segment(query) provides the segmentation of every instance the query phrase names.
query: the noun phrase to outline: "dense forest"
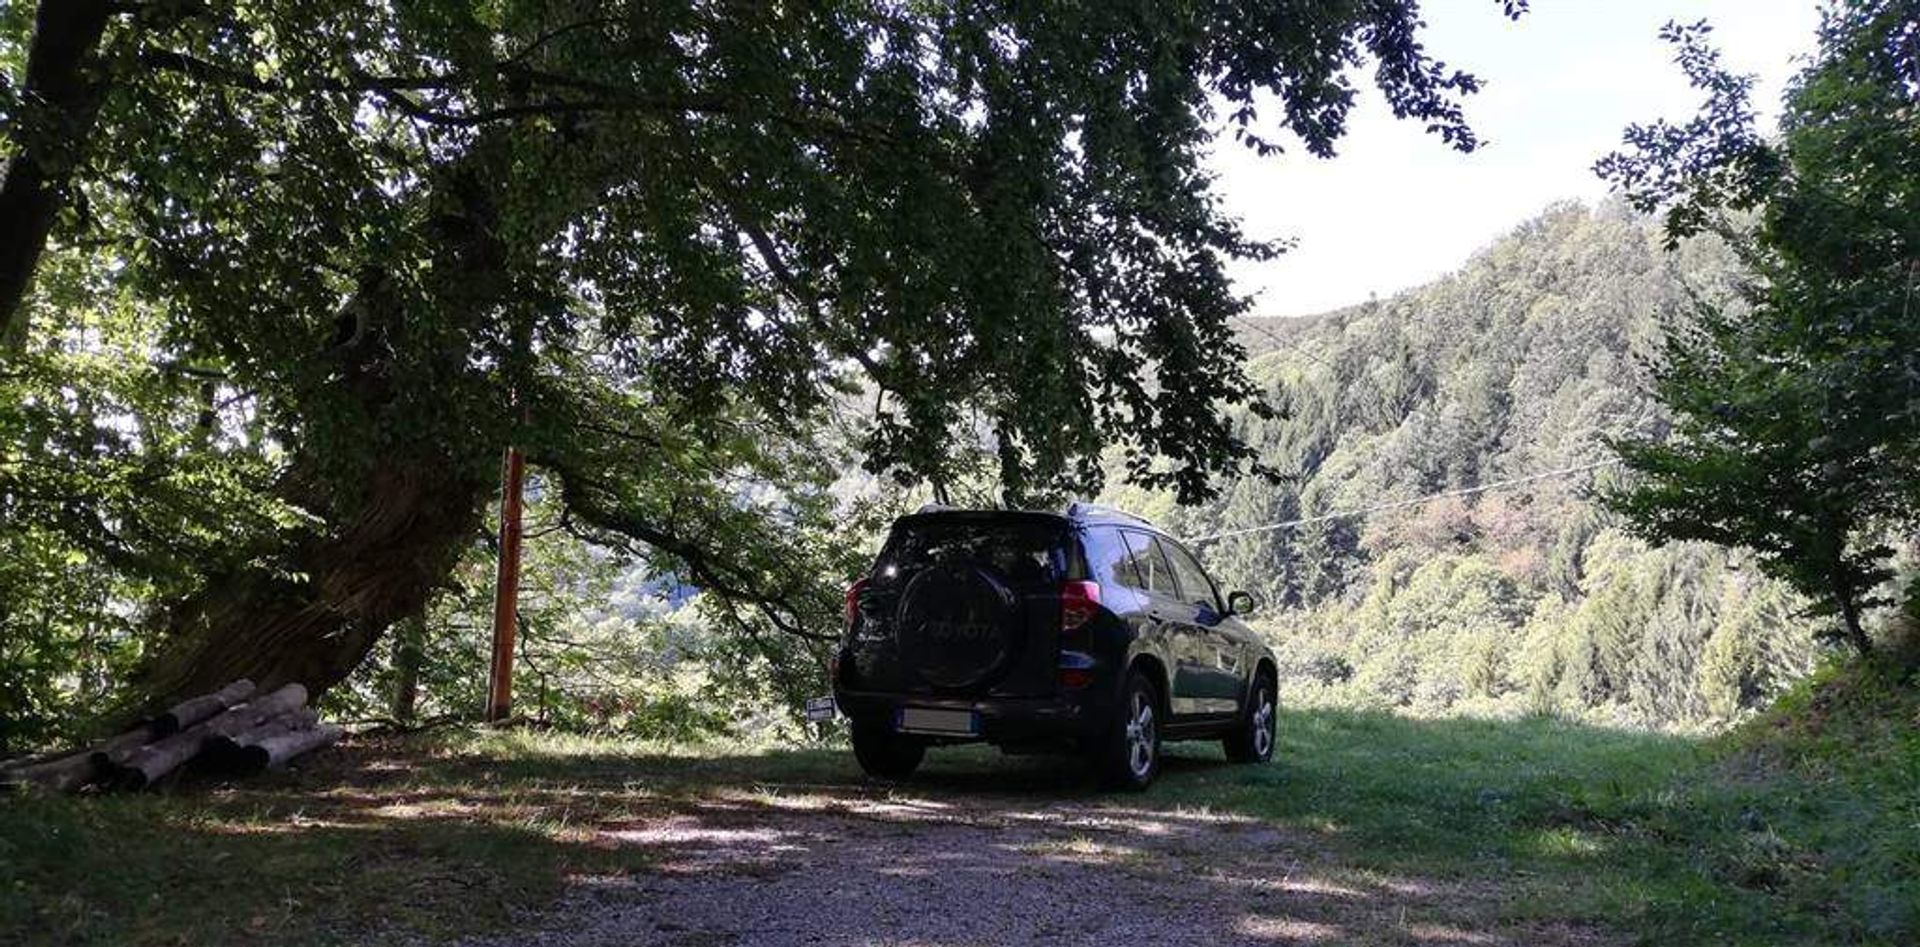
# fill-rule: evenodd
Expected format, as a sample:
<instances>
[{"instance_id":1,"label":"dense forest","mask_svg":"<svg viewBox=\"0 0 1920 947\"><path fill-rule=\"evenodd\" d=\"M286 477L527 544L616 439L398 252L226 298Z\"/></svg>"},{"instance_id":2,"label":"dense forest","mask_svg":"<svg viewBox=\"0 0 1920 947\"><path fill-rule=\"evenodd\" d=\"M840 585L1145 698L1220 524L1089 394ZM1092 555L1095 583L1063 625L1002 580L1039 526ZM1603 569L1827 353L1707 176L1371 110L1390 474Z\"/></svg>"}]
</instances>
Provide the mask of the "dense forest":
<instances>
[{"instance_id":1,"label":"dense forest","mask_svg":"<svg viewBox=\"0 0 1920 947\"><path fill-rule=\"evenodd\" d=\"M1697 238L1668 253L1656 223L1612 202L1599 208L1557 205L1476 254L1457 272L1430 285L1318 317L1244 322L1253 371L1281 411L1276 419L1242 418L1247 436L1284 481L1240 480L1215 503L1181 508L1169 496L1121 488L1105 499L1148 513L1188 537L1228 533L1200 547L1225 582L1255 591L1268 605L1260 620L1289 662L1295 695L1437 711L1560 712L1637 725L1688 726L1728 720L1763 703L1811 666L1818 651L1802 597L1754 568L1751 556L1701 542L1651 546L1595 497L1628 476L1616 463L1608 439L1662 435L1670 421L1652 397L1645 367L1665 331L1701 296L1728 295L1741 270L1721 242ZM1299 526L1234 535L1234 531L1296 520Z\"/></svg>"}]
</instances>

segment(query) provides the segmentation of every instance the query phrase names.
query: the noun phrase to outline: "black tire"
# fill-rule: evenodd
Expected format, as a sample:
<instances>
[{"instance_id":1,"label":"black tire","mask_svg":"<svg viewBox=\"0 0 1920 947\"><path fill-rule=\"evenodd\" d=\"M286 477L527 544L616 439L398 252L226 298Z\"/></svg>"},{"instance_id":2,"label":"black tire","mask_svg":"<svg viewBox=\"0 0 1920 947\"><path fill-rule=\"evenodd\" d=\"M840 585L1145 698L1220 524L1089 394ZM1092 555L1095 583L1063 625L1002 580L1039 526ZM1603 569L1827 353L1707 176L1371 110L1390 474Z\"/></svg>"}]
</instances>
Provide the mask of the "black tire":
<instances>
[{"instance_id":1,"label":"black tire","mask_svg":"<svg viewBox=\"0 0 1920 947\"><path fill-rule=\"evenodd\" d=\"M912 774L924 759L925 747L919 740L893 733L884 726L854 726L852 734L852 741L855 757L865 773L874 778L891 781L904 780Z\"/></svg>"},{"instance_id":2,"label":"black tire","mask_svg":"<svg viewBox=\"0 0 1920 947\"><path fill-rule=\"evenodd\" d=\"M1266 763L1272 760L1277 742L1277 704L1276 687L1272 676L1263 671L1254 678L1246 711L1231 733L1223 741L1226 755L1230 761L1242 763Z\"/></svg>"},{"instance_id":3,"label":"black tire","mask_svg":"<svg viewBox=\"0 0 1920 947\"><path fill-rule=\"evenodd\" d=\"M1096 760L1103 784L1110 788L1137 791L1147 789L1161 769L1161 744L1162 704L1156 684L1146 673L1136 669L1129 672L1115 718Z\"/></svg>"}]
</instances>

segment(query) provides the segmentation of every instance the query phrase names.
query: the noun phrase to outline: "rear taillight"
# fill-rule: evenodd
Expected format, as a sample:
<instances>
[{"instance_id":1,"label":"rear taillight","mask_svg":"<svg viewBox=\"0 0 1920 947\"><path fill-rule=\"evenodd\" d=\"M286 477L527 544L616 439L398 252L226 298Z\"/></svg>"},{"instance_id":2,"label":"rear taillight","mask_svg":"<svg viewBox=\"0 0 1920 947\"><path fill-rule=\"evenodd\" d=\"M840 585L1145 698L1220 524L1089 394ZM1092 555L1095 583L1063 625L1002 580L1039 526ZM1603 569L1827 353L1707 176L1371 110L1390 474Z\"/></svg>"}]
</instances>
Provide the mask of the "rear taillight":
<instances>
[{"instance_id":1,"label":"rear taillight","mask_svg":"<svg viewBox=\"0 0 1920 947\"><path fill-rule=\"evenodd\" d=\"M1060 588L1061 611L1060 646L1057 680L1061 686L1068 688L1084 688L1094 680L1094 661L1086 651L1089 646L1090 631L1088 627L1098 614L1100 607L1100 587L1095 581L1064 581Z\"/></svg>"},{"instance_id":2,"label":"rear taillight","mask_svg":"<svg viewBox=\"0 0 1920 947\"><path fill-rule=\"evenodd\" d=\"M848 627L852 628L858 615L859 595L869 581L865 578L861 578L853 583L847 590L845 594L845 620Z\"/></svg>"},{"instance_id":3,"label":"rear taillight","mask_svg":"<svg viewBox=\"0 0 1920 947\"><path fill-rule=\"evenodd\" d=\"M1060 590L1061 608L1061 632L1069 632L1079 629L1097 617L1100 605L1100 586L1094 581L1068 581L1062 583Z\"/></svg>"}]
</instances>

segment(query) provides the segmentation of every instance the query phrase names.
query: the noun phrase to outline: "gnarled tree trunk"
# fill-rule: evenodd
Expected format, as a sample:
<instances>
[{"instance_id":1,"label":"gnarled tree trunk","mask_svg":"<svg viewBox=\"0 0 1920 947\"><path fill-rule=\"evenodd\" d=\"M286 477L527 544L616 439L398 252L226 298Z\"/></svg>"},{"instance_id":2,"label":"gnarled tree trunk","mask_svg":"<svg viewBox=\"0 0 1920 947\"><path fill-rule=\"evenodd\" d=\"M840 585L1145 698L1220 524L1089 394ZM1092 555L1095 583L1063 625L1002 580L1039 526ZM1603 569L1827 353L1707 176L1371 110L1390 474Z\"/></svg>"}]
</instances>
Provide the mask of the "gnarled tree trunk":
<instances>
[{"instance_id":1,"label":"gnarled tree trunk","mask_svg":"<svg viewBox=\"0 0 1920 947\"><path fill-rule=\"evenodd\" d=\"M417 458L386 458L370 470L367 500L355 520L334 536L315 538L289 551L284 568L298 579L249 570L216 577L198 594L175 605L166 615L166 647L148 668L142 690L153 697L204 690L219 682L245 676L266 690L301 682L318 693L347 677L392 623L422 611L431 592L444 580L466 542L475 534L490 484L449 462L434 463Z\"/></svg>"},{"instance_id":2,"label":"gnarled tree trunk","mask_svg":"<svg viewBox=\"0 0 1920 947\"><path fill-rule=\"evenodd\" d=\"M464 159L445 170L429 199L439 212L431 226L437 250L424 299L400 296L384 273L370 269L356 298L339 313L341 343L325 353L349 399L352 430L369 445L349 461L358 478L342 483L323 445L297 442L276 490L294 506L323 515L326 521L272 554L266 567L251 565L210 579L200 592L164 610L162 645L135 686L148 701L199 691L244 676L265 690L296 682L319 694L348 676L391 624L422 611L430 594L445 580L466 543L477 534L500 444L486 432L422 420L421 413L438 410L452 394L431 389L471 372L468 350L444 344L445 335L412 334L422 303L454 328L474 333L485 320L499 318L510 291L504 247L498 236L488 165L506 156L500 141L484 137ZM482 406L465 417L508 416L504 391L497 405ZM399 370L396 350L409 351L413 372Z\"/></svg>"}]
</instances>

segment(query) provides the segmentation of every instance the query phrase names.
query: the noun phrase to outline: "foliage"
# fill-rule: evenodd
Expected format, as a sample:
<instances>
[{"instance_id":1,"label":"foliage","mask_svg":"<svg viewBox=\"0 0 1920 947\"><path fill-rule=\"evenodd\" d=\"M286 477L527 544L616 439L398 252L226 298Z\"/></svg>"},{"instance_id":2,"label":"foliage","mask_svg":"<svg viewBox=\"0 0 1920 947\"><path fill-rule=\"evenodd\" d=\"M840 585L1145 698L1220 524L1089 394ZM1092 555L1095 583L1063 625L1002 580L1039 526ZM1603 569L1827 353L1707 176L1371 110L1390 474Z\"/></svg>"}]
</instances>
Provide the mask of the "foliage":
<instances>
[{"instance_id":1,"label":"foliage","mask_svg":"<svg viewBox=\"0 0 1920 947\"><path fill-rule=\"evenodd\" d=\"M85 726L142 658L147 636L138 602L188 592L202 583L204 573L245 561L256 543L298 523L300 514L262 494L272 466L271 447L233 389L165 342L163 313L105 276L106 260L69 252L45 266L38 283L35 330L0 374L0 612L0 750L45 742L68 727Z\"/></svg>"},{"instance_id":2,"label":"foliage","mask_svg":"<svg viewBox=\"0 0 1920 947\"><path fill-rule=\"evenodd\" d=\"M835 414L847 412L860 464L898 484L946 486L991 475L999 496L1027 503L1099 486L1109 445L1125 478L1190 500L1213 494L1218 475L1260 470L1223 411L1263 413L1228 320L1245 309L1223 275L1226 263L1275 251L1242 235L1200 162L1224 130L1252 146L1331 154L1357 93L1352 73L1366 66L1394 109L1461 150L1477 146L1461 107L1479 81L1429 56L1411 0L1252 10L1234 2L1157 6L1068 3L578 4L565 0L391 4L333 0L290 5L103 4L99 43L37 48L36 21L10 6L0 38L0 117L9 167L59 167L61 210L31 296L27 352L47 350L104 299L125 299L153 320L140 358L216 382L216 440L241 442L228 458L135 436L123 450L174 477L215 465L236 511L292 511L155 565L157 538L114 535L116 590L34 638L58 654L94 614L126 615L134 697L152 699L242 675L326 686L348 675L394 623L418 618L472 544L500 448L519 443L566 507L570 531L701 589L727 628L716 652L784 676L783 692L809 673L776 638L821 636L838 613ZM8 441L6 538L62 558L108 510L86 496L16 488L22 463L75 472L84 461L63 445ZM83 122L47 119L22 71L30 52L72 56L91 84ZM110 480L168 522L225 523L196 502ZM0 412L92 381L62 369L39 373ZM195 411L200 391L187 384L144 388L177 417ZM0 601L38 600L28 576L8 570ZM49 273L78 271L64 294Z\"/></svg>"},{"instance_id":3,"label":"foliage","mask_svg":"<svg viewBox=\"0 0 1920 947\"><path fill-rule=\"evenodd\" d=\"M1754 549L1764 566L1840 618L1836 632L1862 654L1872 649L1863 611L1888 601L1878 590L1891 576L1889 530L1912 532L1920 516L1920 326L1912 302L1920 285L1920 126L1913 103L1920 84L1920 53L1914 42L1918 8L1909 0L1835 4L1823 17L1818 53L1789 89L1778 139L1757 135L1747 97L1752 82L1727 74L1708 45L1705 24L1666 30L1691 81L1709 93L1703 116L1683 126L1635 126L1626 136L1631 150L1607 157L1598 167L1642 209L1666 208L1669 240L1711 228L1734 242L1754 277L1736 304L1702 299L1685 329L1670 333L1654 369L1655 394L1674 418L1674 430L1663 438L1625 437L1616 446L1641 477L1612 498L1644 534L1657 539L1697 539ZM1727 213L1758 207L1758 220L1748 229Z\"/></svg>"}]
</instances>

